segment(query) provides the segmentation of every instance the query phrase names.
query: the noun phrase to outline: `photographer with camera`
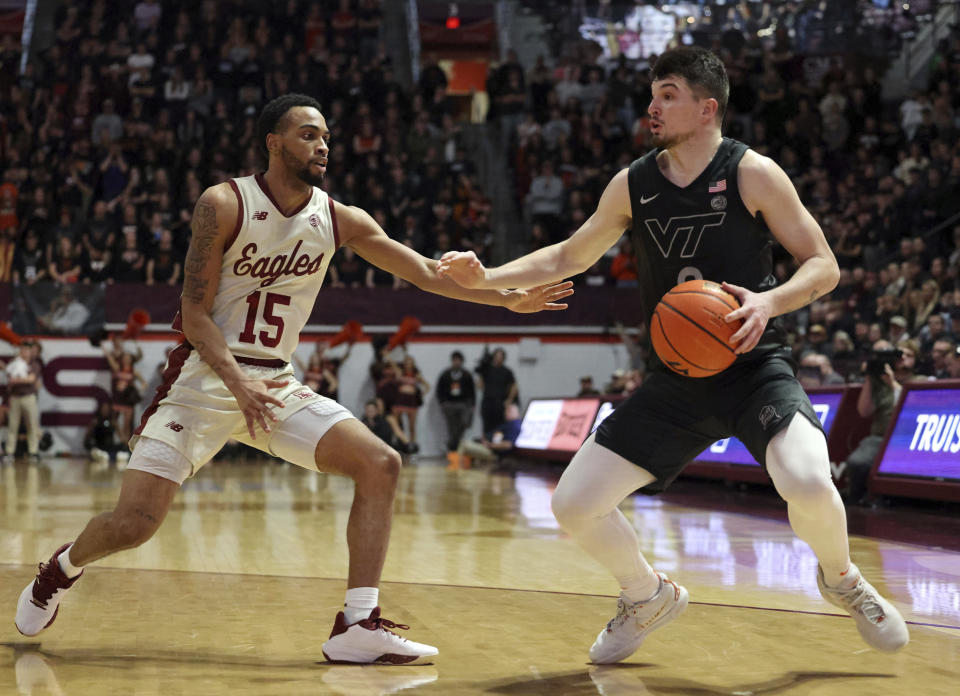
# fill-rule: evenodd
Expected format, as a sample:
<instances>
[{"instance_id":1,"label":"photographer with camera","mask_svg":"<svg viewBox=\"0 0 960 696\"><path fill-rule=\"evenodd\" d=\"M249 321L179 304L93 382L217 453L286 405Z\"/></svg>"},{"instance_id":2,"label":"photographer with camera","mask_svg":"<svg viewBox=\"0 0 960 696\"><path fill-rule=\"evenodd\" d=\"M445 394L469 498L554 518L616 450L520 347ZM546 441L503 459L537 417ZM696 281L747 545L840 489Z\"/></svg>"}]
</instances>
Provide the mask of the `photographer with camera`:
<instances>
[{"instance_id":1,"label":"photographer with camera","mask_svg":"<svg viewBox=\"0 0 960 696\"><path fill-rule=\"evenodd\" d=\"M900 349L896 349L889 341L879 340L874 343L866 361L860 366L864 377L856 408L861 417L872 419L870 432L848 456L845 465L848 483L847 492L847 503L862 504L866 493L866 482L871 468L883 445L885 434L904 383L918 379L914 372L916 361L916 341L906 341Z\"/></svg>"}]
</instances>

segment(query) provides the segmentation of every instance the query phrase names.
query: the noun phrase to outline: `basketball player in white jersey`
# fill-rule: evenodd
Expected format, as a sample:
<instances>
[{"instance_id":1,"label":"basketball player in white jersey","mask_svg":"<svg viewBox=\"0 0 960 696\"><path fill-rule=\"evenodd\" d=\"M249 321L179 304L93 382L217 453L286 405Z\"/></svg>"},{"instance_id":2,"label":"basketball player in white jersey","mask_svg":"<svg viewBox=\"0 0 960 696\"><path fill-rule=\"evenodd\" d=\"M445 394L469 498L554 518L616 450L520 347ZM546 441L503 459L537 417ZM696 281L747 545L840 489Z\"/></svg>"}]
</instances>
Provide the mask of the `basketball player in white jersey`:
<instances>
[{"instance_id":1,"label":"basketball player in white jersey","mask_svg":"<svg viewBox=\"0 0 960 696\"><path fill-rule=\"evenodd\" d=\"M180 311L175 324L186 340L170 354L162 383L130 442L132 450L116 509L93 518L76 540L58 549L20 596L15 623L23 635L34 636L54 622L63 596L81 576L84 566L115 552L139 546L157 532L181 483L211 459L230 437L308 469L349 476L356 485L347 531L349 566L346 602L322 651L329 661L409 664L438 654L434 647L406 640L388 629L404 627L380 617L377 588L387 549L400 457L335 401L319 396L296 380L289 361L313 306L332 255L340 245L348 245L368 261L428 291L463 300L503 306L518 312L565 309L555 301L572 294L569 283L510 292L466 290L450 280L436 278L436 263L389 238L366 212L334 202L320 188L329 155L329 131L315 99L290 93L271 101L263 110L258 125L259 140L268 153L268 171L207 188L195 205Z\"/></svg>"}]
</instances>

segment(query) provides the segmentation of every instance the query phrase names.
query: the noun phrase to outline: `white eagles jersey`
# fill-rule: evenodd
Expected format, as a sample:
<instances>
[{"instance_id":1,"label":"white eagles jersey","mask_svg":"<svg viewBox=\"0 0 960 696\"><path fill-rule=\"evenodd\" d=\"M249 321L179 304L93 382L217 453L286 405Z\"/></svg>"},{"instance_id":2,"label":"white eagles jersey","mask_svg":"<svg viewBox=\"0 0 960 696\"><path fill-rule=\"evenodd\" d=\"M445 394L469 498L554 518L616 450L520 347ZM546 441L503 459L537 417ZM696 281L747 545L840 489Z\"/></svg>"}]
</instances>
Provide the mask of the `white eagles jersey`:
<instances>
[{"instance_id":1,"label":"white eagles jersey","mask_svg":"<svg viewBox=\"0 0 960 696\"><path fill-rule=\"evenodd\" d=\"M229 350L236 356L289 361L299 342L299 336L311 313L331 258L340 245L333 200L321 189L314 187L312 195L304 205L287 216L281 213L262 174L229 180L238 197L240 210L234 235L225 245L219 285L212 309L212 319L224 335Z\"/></svg>"}]
</instances>

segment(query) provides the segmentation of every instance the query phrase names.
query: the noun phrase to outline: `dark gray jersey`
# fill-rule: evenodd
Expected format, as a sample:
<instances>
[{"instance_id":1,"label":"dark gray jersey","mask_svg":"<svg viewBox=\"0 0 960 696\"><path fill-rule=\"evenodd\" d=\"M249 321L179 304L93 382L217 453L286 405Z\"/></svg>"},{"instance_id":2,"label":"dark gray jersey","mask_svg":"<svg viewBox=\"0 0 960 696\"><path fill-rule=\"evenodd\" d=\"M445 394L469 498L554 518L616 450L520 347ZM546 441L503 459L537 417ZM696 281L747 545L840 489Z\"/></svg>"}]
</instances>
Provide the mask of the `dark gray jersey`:
<instances>
[{"instance_id":1,"label":"dark gray jersey","mask_svg":"<svg viewBox=\"0 0 960 696\"><path fill-rule=\"evenodd\" d=\"M685 188L678 187L664 176L657 163L658 148L634 161L629 168L628 181L632 212L631 238L637 258L639 283L645 320L648 325L658 301L674 286L687 280L702 279L718 282L724 281L758 292L768 290L778 284L772 272L772 237L760 214L753 216L743 203L739 192L737 175L739 163L748 147L742 143L724 137L714 158L699 176ZM756 350L767 352L784 339L779 323L771 321Z\"/></svg>"}]
</instances>

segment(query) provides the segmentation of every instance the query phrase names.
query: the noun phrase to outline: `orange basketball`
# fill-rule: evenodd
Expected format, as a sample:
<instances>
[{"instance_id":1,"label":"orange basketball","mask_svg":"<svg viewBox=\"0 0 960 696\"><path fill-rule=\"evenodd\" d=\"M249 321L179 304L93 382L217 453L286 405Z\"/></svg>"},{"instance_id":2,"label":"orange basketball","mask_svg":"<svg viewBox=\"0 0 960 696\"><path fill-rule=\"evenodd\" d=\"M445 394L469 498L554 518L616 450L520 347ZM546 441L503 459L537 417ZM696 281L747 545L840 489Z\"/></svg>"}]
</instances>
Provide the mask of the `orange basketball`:
<instances>
[{"instance_id":1,"label":"orange basketball","mask_svg":"<svg viewBox=\"0 0 960 696\"><path fill-rule=\"evenodd\" d=\"M727 324L722 317L741 306L736 298L722 289L721 285L710 281L692 280L678 285L668 292L656 307L651 323L650 331L653 347L664 364L676 373L690 377L707 377L717 374L731 365L737 357L728 339L744 324L742 320Z\"/></svg>"}]
</instances>

